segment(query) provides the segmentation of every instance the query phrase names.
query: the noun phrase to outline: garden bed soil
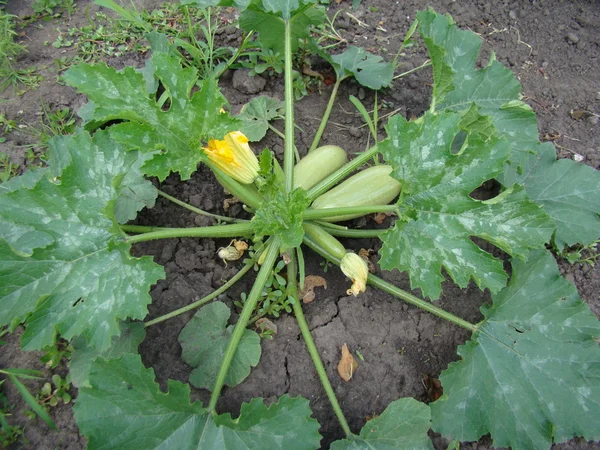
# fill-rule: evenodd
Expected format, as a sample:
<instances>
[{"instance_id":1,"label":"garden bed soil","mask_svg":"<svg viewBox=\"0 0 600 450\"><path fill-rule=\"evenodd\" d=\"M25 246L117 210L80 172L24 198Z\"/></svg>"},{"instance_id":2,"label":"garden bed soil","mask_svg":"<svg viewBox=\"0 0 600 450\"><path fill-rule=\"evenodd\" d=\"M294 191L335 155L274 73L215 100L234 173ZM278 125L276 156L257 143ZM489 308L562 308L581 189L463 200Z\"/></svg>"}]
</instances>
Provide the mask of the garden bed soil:
<instances>
[{"instance_id":1,"label":"garden bed soil","mask_svg":"<svg viewBox=\"0 0 600 450\"><path fill-rule=\"evenodd\" d=\"M449 12L460 26L480 34L484 41L483 65L493 48L499 61L508 66L522 82L524 99L537 113L541 139L553 139L561 157L574 158L600 170L600 127L596 116L575 120L570 110L585 110L600 114L600 4L592 0L575 2L551 1L375 1L363 2L353 11L349 1L331 2L330 16L341 10L335 23L345 40L392 60L417 11L432 5L438 12ZM456 348L469 338L468 332L370 287L357 298L346 296L349 283L336 267L325 272L321 258L306 250L307 274L325 276L328 289L318 289L316 300L304 306L307 320L335 391L353 431L358 432L367 418L381 413L390 402L403 396L428 401L423 376L436 377L457 357ZM321 427L323 449L343 435L319 381L293 316L284 316L275 321L279 331L273 340L263 340L261 361L242 385L224 390L218 410L238 414L241 403L260 396L272 401L284 394L308 398ZM216 289L239 270L241 263L222 264L215 253L230 241L187 238L142 243L133 248L136 255L150 255L166 268L166 278L153 287L149 319L186 305ZM55 41L58 30L82 25L100 8L85 0L79 0L73 16L37 23L25 28L19 38L29 49L19 64L42 67L45 78L40 87L16 97L10 88L2 94L1 114L28 126L38 124L43 102L53 110L65 106L77 110L86 102L85 97L56 82L53 60L75 52L71 49L56 49L43 43ZM153 368L163 389L169 379L187 382L191 368L183 362L177 337L194 312L188 313L150 328L140 350L145 366ZM62 405L49 410L59 429L50 431L40 420L27 420L23 415L24 405L10 385L6 387L9 402L15 405L10 422L25 426L26 449L81 449L87 444L75 425L70 405ZM343 83L334 112L322 142L341 145L351 154L367 147L368 134L347 96L357 95L370 110L375 96L351 80ZM216 214L245 215L238 204L223 212L224 192L207 169L202 168L186 183L171 175L160 188L169 194ZM431 89L431 72L428 68L400 79L378 95L386 106L380 115L396 110L407 117L420 116L428 106ZM491 298L472 284L464 291L446 281L439 306L474 324L482 318L478 308ZM309 95L296 103L297 146L303 152L310 144L332 87L321 86L322 92ZM560 258L561 270L596 314L600 316L600 265L570 264ZM211 219L195 215L161 198L154 209L141 211L138 224L185 227L211 224ZM9 344L0 348L0 368L21 367L42 370L49 379L52 374L39 361L40 353L19 351L18 334L8 337ZM229 72L220 84L235 113L256 94L246 94L246 74L237 74L235 87ZM27 163L23 146L32 142L25 129L16 129L0 147L24 169ZM343 343L364 357L350 382L341 381L336 369ZM401 55L398 73L415 68L427 59L422 43ZM107 59L111 67L143 66L146 56L136 53ZM253 276L248 276L220 299L231 306L240 294L250 290ZM260 94L283 98L282 78L267 78ZM21 16L31 13L31 1L8 0L8 12ZM379 249L376 238L342 242L351 249ZM407 274L378 272L380 276L410 291ZM270 148L281 156L284 148L279 138L268 137L254 149ZM600 445L577 439L556 448L600 449ZM491 448L489 437L478 442L464 444L461 448ZM231 46L239 36L233 29L220 36ZM210 393L193 389L193 397L207 403ZM150 9L160 4L156 1L137 1L137 6ZM371 218L354 220L354 226L373 225ZM42 381L27 383L33 392L39 391ZM434 436L436 448L445 448L445 440ZM64 366L57 373L66 374Z\"/></svg>"}]
</instances>

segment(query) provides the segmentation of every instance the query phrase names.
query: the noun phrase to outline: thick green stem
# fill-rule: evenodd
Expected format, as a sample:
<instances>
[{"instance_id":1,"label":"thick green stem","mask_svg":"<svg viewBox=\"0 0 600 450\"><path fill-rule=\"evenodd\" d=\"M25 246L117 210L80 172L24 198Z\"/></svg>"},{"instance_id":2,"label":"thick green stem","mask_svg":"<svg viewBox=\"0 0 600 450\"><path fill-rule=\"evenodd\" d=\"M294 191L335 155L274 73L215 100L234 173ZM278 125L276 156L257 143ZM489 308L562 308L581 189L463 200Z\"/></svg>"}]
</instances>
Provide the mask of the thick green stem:
<instances>
[{"instance_id":1,"label":"thick green stem","mask_svg":"<svg viewBox=\"0 0 600 450\"><path fill-rule=\"evenodd\" d=\"M235 180L226 174L210 161L205 162L214 173L217 180L227 191L252 208L257 209L261 206L264 200L254 185L245 185Z\"/></svg>"},{"instance_id":2,"label":"thick green stem","mask_svg":"<svg viewBox=\"0 0 600 450\"><path fill-rule=\"evenodd\" d=\"M202 210L191 205L187 203L177 199L159 190L158 194L172 202L197 214L215 218L216 219L223 222L247 222L246 220L233 218L225 216L210 213Z\"/></svg>"},{"instance_id":3,"label":"thick green stem","mask_svg":"<svg viewBox=\"0 0 600 450\"><path fill-rule=\"evenodd\" d=\"M364 215L372 213L387 212L397 212L399 206L395 205L370 205L366 206L355 206L334 208L314 209L308 209L303 214L303 219L307 220L324 219L332 217L347 215L358 214Z\"/></svg>"},{"instance_id":4,"label":"thick green stem","mask_svg":"<svg viewBox=\"0 0 600 450\"><path fill-rule=\"evenodd\" d=\"M146 233L170 229L171 228L165 227L146 226L140 225L120 225L121 231L128 233Z\"/></svg>"},{"instance_id":5,"label":"thick green stem","mask_svg":"<svg viewBox=\"0 0 600 450\"><path fill-rule=\"evenodd\" d=\"M310 201L315 199L322 194L327 191L349 175L359 167L373 157L378 152L377 145L368 150L358 155L351 161L349 162L322 181L309 190L307 195Z\"/></svg>"},{"instance_id":6,"label":"thick green stem","mask_svg":"<svg viewBox=\"0 0 600 450\"><path fill-rule=\"evenodd\" d=\"M215 298L228 289L234 284L253 267L255 261L250 261L227 282L217 290L199 300L192 303L191 304L173 311L169 313L144 323L144 327L148 327L167 320L199 307Z\"/></svg>"},{"instance_id":7,"label":"thick green stem","mask_svg":"<svg viewBox=\"0 0 600 450\"><path fill-rule=\"evenodd\" d=\"M262 293L263 288L270 275L279 252L280 239L276 236L270 245L269 245L265 259L251 290L228 343L209 403L208 410L216 415L216 406L227 374L244 331Z\"/></svg>"},{"instance_id":8,"label":"thick green stem","mask_svg":"<svg viewBox=\"0 0 600 450\"><path fill-rule=\"evenodd\" d=\"M344 78L338 78L335 83L328 103L320 124L312 143L308 151L309 153L315 150L318 146L320 142L323 133L325 129L333 107L337 94L340 85Z\"/></svg>"},{"instance_id":9,"label":"thick green stem","mask_svg":"<svg viewBox=\"0 0 600 450\"><path fill-rule=\"evenodd\" d=\"M251 223L242 223L238 224L225 225L205 227L183 228L167 228L156 231L149 232L133 236L128 237L124 240L130 244L152 240L170 238L190 237L213 238L220 238L246 236L253 234L253 229Z\"/></svg>"},{"instance_id":10,"label":"thick green stem","mask_svg":"<svg viewBox=\"0 0 600 450\"><path fill-rule=\"evenodd\" d=\"M352 229L343 230L335 228L329 228L324 226L323 228L333 236L339 237L354 238L373 238L381 236L384 232L389 231L386 229L366 229L362 230Z\"/></svg>"},{"instance_id":11,"label":"thick green stem","mask_svg":"<svg viewBox=\"0 0 600 450\"><path fill-rule=\"evenodd\" d=\"M297 322L306 345L322 385L344 432L347 438L352 438L353 436L330 382L311 334L299 300L296 285L296 267L295 260L294 257L287 267L288 281L288 294L292 296L295 300L293 307Z\"/></svg>"},{"instance_id":12,"label":"thick green stem","mask_svg":"<svg viewBox=\"0 0 600 450\"><path fill-rule=\"evenodd\" d=\"M292 37L290 20L285 20L285 131L284 154L284 164L285 186L286 192L291 192L293 189L294 149L294 111L293 107L294 103L293 91L292 64Z\"/></svg>"},{"instance_id":13,"label":"thick green stem","mask_svg":"<svg viewBox=\"0 0 600 450\"><path fill-rule=\"evenodd\" d=\"M411 304L464 328L474 332L478 331L478 326L470 323L450 313L391 284L369 273L367 280L368 284L379 288ZM304 239L304 243L325 258L339 266L340 259L332 255L319 245L309 236L305 234Z\"/></svg>"}]
</instances>

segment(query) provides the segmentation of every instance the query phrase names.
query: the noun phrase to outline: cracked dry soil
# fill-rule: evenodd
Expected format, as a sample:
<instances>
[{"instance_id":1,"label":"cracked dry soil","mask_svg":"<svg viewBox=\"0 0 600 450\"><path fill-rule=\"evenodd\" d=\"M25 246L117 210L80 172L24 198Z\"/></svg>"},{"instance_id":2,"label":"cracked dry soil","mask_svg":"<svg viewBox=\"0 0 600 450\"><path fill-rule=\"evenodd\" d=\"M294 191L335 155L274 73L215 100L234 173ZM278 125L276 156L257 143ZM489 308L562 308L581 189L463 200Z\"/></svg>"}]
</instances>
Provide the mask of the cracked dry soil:
<instances>
[{"instance_id":1,"label":"cracked dry soil","mask_svg":"<svg viewBox=\"0 0 600 450\"><path fill-rule=\"evenodd\" d=\"M500 61L512 69L522 82L525 100L537 111L541 138L555 140L561 157L578 158L596 169L600 168L600 133L597 119L574 120L568 113L572 108L600 112L600 4L594 1L528 0L404 1L376 0L362 3L356 11L350 10L350 2L331 3L329 16L342 9L336 24L347 41L392 59L417 11L431 5L439 12L449 12L461 27L472 29L484 38L483 62L492 48ZM455 349L469 338L468 332L370 287L358 298L345 296L349 283L335 267L324 273L320 259L306 250L307 273L327 278L328 289L318 289L316 301L304 306L307 319L335 391L352 429L358 432L368 416L381 413L392 400L408 396L424 401L428 398L422 382L424 375L436 377L457 357ZM263 340L261 361L244 383L234 388L225 388L218 409L238 414L241 403L259 395L270 400L285 394L306 396L321 427L323 449L343 435L321 387L293 316L284 316L276 321L279 331L274 340ZM187 304L219 287L239 269L240 263L223 266L216 256L217 249L228 244L229 240L174 239L136 245L135 255L149 254L166 268L167 278L153 287L149 318L153 318ZM194 313L190 312L150 329L140 349L145 366L152 366L163 389L170 378L187 383L191 368L182 361L177 336ZM24 425L28 442L23 448L40 449L84 449L86 441L78 432L69 405L50 410L59 430L49 430L39 421L26 421L18 395L9 387L6 395L15 406L13 422ZM39 88L16 97L5 91L0 111L21 123L36 124L43 100L52 108L67 106L78 110L86 98L55 82L53 68L45 68L46 79ZM351 81L343 84L335 110L322 143L341 144L350 154L365 149L369 138L347 96L360 96L370 110L373 104L373 94ZM55 49L42 44L57 38L56 26L81 26L89 13L99 9L89 0L79 0L75 16L26 28L23 40L30 48L21 65L51 65L54 59L74 50ZM407 117L418 116L428 107L432 74L427 68L399 80L378 95L385 106L380 115L396 110ZM165 192L208 211L223 214L224 192L206 168L202 168L185 184L173 175L160 186ZM439 306L473 323L482 319L478 308L491 298L472 284L464 291L446 281ZM296 104L297 146L307 151L330 90L322 85L323 94L313 93ZM560 260L561 270L596 314L600 314L600 266L570 265ZM191 214L159 197L155 209L141 213L136 223L178 227L209 225L212 220ZM10 337L0 353L0 367L22 367L43 369L38 352L25 353L18 350L18 335ZM351 382L341 381L336 369L343 343L364 356ZM231 72L220 83L235 113L255 95L233 88ZM22 167L26 165L22 146L32 139L17 129L2 146ZM397 73L415 68L427 59L422 45L407 50ZM231 307L241 292L249 292L253 276L247 276L220 299ZM120 68L126 65L143 66L144 56L130 54L117 58L107 58L107 64ZM266 78L261 94L283 99L282 79ZM8 0L8 11L19 16L31 11L32 0ZM281 156L283 149L280 139L270 136L254 147L257 151L267 146ZM348 249L379 248L375 238L343 242ZM407 275L393 272L378 275L409 291ZM600 449L600 445L576 439L555 448ZM491 449L489 437L478 442L461 444L462 449ZM210 393L193 389L193 396L207 403ZM137 0L137 6L151 9L161 2ZM436 448L445 448L446 440L432 434ZM222 36L232 46L240 36L234 33ZM353 226L373 225L367 219L356 219ZM244 215L238 204L228 214ZM29 385L34 392L41 385L34 382ZM361 21L365 27L346 14L345 10ZM65 375L64 366L57 371Z\"/></svg>"}]
</instances>

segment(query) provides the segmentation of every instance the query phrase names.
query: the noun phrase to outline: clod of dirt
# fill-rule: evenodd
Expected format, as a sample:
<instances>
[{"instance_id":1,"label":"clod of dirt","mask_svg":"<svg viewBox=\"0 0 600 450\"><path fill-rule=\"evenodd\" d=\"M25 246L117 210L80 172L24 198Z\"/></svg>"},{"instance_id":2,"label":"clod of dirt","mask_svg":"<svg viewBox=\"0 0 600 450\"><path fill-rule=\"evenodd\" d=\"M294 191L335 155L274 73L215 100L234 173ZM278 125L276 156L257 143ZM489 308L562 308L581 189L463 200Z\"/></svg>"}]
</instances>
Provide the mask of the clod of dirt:
<instances>
[{"instance_id":1,"label":"clod of dirt","mask_svg":"<svg viewBox=\"0 0 600 450\"><path fill-rule=\"evenodd\" d=\"M327 288L327 281L322 277L313 275L305 276L304 285L304 289L299 290L298 296L302 299L304 303L310 303L315 299L316 295L314 291L315 287L322 287Z\"/></svg>"},{"instance_id":2,"label":"clod of dirt","mask_svg":"<svg viewBox=\"0 0 600 450\"><path fill-rule=\"evenodd\" d=\"M247 95L255 94L260 92L264 89L266 84L266 80L259 76L249 76L250 70L246 69L239 69L234 73L232 81L234 89L244 94L249 94Z\"/></svg>"},{"instance_id":3,"label":"clod of dirt","mask_svg":"<svg viewBox=\"0 0 600 450\"><path fill-rule=\"evenodd\" d=\"M342 349L342 355L340 361L338 365L338 372L340 376L343 380L347 382L351 380L355 372L358 367L358 364L350 352L348 348L347 344L343 344Z\"/></svg>"}]
</instances>

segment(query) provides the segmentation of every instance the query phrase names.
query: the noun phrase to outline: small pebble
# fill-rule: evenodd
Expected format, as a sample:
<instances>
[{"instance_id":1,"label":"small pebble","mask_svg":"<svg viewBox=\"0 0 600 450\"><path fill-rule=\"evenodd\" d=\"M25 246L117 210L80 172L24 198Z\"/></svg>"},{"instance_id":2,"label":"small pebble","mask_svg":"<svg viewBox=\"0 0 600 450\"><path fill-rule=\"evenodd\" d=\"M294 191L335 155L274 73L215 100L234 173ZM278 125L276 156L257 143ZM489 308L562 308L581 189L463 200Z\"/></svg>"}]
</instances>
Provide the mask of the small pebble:
<instances>
[{"instance_id":1,"label":"small pebble","mask_svg":"<svg viewBox=\"0 0 600 450\"><path fill-rule=\"evenodd\" d=\"M512 20L516 20L517 19L517 15L515 11L514 10L510 10L509 14L509 18Z\"/></svg>"},{"instance_id":2,"label":"small pebble","mask_svg":"<svg viewBox=\"0 0 600 450\"><path fill-rule=\"evenodd\" d=\"M600 120L598 116L592 115L587 118L588 125L589 124L593 126L598 124L599 120Z\"/></svg>"},{"instance_id":3,"label":"small pebble","mask_svg":"<svg viewBox=\"0 0 600 450\"><path fill-rule=\"evenodd\" d=\"M573 44L577 44L579 42L579 38L578 35L572 32L570 33L568 33L566 37L568 41L569 41Z\"/></svg>"},{"instance_id":4,"label":"small pebble","mask_svg":"<svg viewBox=\"0 0 600 450\"><path fill-rule=\"evenodd\" d=\"M360 87L358 90L358 97L361 101L362 100L366 97L366 94L364 88Z\"/></svg>"},{"instance_id":5,"label":"small pebble","mask_svg":"<svg viewBox=\"0 0 600 450\"><path fill-rule=\"evenodd\" d=\"M580 155L582 154L575 153L573 156L573 160L577 162L582 162L584 160L584 156Z\"/></svg>"}]
</instances>

